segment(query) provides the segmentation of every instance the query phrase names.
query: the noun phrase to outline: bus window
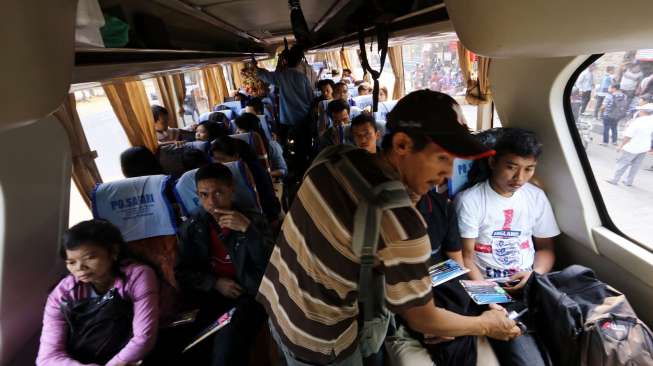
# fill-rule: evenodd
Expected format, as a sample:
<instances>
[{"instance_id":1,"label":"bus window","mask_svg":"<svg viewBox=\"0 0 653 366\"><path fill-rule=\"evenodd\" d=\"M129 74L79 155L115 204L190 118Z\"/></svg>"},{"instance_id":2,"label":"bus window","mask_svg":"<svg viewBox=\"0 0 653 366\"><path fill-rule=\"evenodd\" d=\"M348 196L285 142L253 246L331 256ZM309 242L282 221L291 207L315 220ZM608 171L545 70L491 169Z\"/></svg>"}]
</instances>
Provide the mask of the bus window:
<instances>
[{"instance_id":1,"label":"bus window","mask_svg":"<svg viewBox=\"0 0 653 366\"><path fill-rule=\"evenodd\" d=\"M70 227L82 221L88 220L92 219L92 214L90 208L86 204L83 199L77 187L71 178L70 198L69 207L69 227Z\"/></svg>"},{"instance_id":2,"label":"bus window","mask_svg":"<svg viewBox=\"0 0 653 366\"><path fill-rule=\"evenodd\" d=\"M101 86L77 91L75 91L76 105L77 111L85 134L91 150L95 150L99 156L95 161L103 181L110 181L124 178L118 158L122 152L130 146L129 142L121 124L115 114L111 105Z\"/></svg>"},{"instance_id":3,"label":"bus window","mask_svg":"<svg viewBox=\"0 0 653 366\"><path fill-rule=\"evenodd\" d=\"M455 98L461 106L469 127L475 130L477 125L477 107L469 104L465 101L466 84L458 63L458 39L453 33L433 40L426 40L416 43L411 43L402 45L405 85L406 93L422 89L429 89L445 93ZM475 71L476 65L474 61L473 66Z\"/></svg>"},{"instance_id":4,"label":"bus window","mask_svg":"<svg viewBox=\"0 0 653 366\"><path fill-rule=\"evenodd\" d=\"M606 53L582 70L575 80L570 81L571 92L568 101L573 120L580 137L579 153L586 155L594 177L611 221L619 231L653 250L653 240L650 235L651 225L653 221L653 158L651 154L653 132L653 49Z\"/></svg>"},{"instance_id":5,"label":"bus window","mask_svg":"<svg viewBox=\"0 0 653 366\"><path fill-rule=\"evenodd\" d=\"M184 73L184 79L186 90L186 95L184 101L184 108L185 112L184 119L184 123L186 126L199 121L199 117L201 114L209 111L208 98L205 89L202 74L199 70L189 71Z\"/></svg>"}]
</instances>

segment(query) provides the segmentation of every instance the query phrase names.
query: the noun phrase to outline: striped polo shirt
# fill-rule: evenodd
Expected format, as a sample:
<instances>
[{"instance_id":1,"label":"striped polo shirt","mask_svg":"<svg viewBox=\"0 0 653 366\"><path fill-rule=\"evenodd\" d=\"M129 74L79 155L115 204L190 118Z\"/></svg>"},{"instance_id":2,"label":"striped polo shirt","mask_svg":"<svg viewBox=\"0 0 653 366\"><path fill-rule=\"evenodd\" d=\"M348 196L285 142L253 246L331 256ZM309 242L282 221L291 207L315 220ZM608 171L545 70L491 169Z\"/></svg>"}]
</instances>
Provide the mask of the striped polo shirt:
<instances>
[{"instance_id":1,"label":"striped polo shirt","mask_svg":"<svg viewBox=\"0 0 653 366\"><path fill-rule=\"evenodd\" d=\"M262 303L286 347L300 360L320 364L327 364L340 361L353 353L358 344L358 282L360 261L351 248L354 214L360 197L341 174L336 170L330 161L312 169L305 178L286 218L259 289L258 301ZM425 304L432 300L431 287L427 263L431 251L425 223L413 206L386 210L382 217L375 270L385 274L385 295L387 308L394 313ZM346 155L372 187L389 179L376 164L375 157L364 150L353 150Z\"/></svg>"}]
</instances>

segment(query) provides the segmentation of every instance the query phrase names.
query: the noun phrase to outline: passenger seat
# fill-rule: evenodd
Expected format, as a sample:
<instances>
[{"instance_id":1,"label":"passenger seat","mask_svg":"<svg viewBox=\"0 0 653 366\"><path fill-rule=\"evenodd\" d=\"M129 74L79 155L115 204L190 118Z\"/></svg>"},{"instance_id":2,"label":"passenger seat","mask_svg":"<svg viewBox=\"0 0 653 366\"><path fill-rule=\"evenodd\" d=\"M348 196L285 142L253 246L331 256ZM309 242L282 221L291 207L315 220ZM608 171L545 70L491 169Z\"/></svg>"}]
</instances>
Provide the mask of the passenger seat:
<instances>
[{"instance_id":1,"label":"passenger seat","mask_svg":"<svg viewBox=\"0 0 653 366\"><path fill-rule=\"evenodd\" d=\"M92 206L94 218L107 220L119 228L130 252L141 258L154 267L161 277L162 287L160 292L161 304L161 313L171 315L175 310L177 287L174 271L174 266L177 255L176 220L171 202L166 197L165 190L170 177L166 175L154 175L150 176L137 177L99 184L94 189L92 195Z\"/></svg>"}]
</instances>

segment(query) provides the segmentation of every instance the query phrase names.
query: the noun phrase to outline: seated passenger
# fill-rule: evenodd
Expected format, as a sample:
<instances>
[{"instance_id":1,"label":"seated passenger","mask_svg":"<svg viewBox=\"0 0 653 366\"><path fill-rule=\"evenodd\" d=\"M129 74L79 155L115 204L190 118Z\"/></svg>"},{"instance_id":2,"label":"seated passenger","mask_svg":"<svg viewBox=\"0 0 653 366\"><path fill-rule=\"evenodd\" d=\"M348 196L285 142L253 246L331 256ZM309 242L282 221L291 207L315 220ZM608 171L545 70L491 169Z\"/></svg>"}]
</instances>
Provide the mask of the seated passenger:
<instances>
[{"instance_id":1,"label":"seated passenger","mask_svg":"<svg viewBox=\"0 0 653 366\"><path fill-rule=\"evenodd\" d=\"M334 125L321 134L318 143L318 148L321 150L328 146L346 143L346 135L345 126L349 124L350 120L349 114L350 108L348 103L339 99L335 99L328 104L327 112L333 124Z\"/></svg>"},{"instance_id":2,"label":"seated passenger","mask_svg":"<svg viewBox=\"0 0 653 366\"><path fill-rule=\"evenodd\" d=\"M212 322L220 315L235 307L236 310L230 323L215 334L211 365L246 365L250 349L259 330L265 323L266 315L262 306L254 299L267 264L273 243L271 234L263 217L255 212L242 212L237 208L232 206L233 182L230 170L222 164L211 164L198 170L195 177L198 195L202 207L180 228L179 258L175 269L178 281L183 292L200 308L199 321Z\"/></svg>"},{"instance_id":3,"label":"seated passenger","mask_svg":"<svg viewBox=\"0 0 653 366\"><path fill-rule=\"evenodd\" d=\"M144 359L156 342L159 312L159 294L158 281L154 271L149 266L129 261L125 256L125 243L119 230L107 221L99 220L90 220L78 223L66 232L59 252L70 274L62 280L49 295L45 307L39 352L36 361L36 365L79 365L94 364L118 365L135 364ZM84 303L97 302L96 298L103 298L104 310L111 310L111 314L96 311L93 317L86 314L82 323L79 311L93 308L80 306ZM71 338L74 333L77 338Z\"/></svg>"},{"instance_id":4,"label":"seated passenger","mask_svg":"<svg viewBox=\"0 0 653 366\"><path fill-rule=\"evenodd\" d=\"M182 163L184 171L188 171L196 169L204 166L209 164L210 162L207 155L203 151L196 149L188 149L183 152L182 159Z\"/></svg>"},{"instance_id":5,"label":"seated passenger","mask_svg":"<svg viewBox=\"0 0 653 366\"><path fill-rule=\"evenodd\" d=\"M195 136L195 141L206 141L210 142L214 140L221 135L227 135L228 133L227 129L222 125L216 122L207 121L199 124L196 129Z\"/></svg>"},{"instance_id":6,"label":"seated passenger","mask_svg":"<svg viewBox=\"0 0 653 366\"><path fill-rule=\"evenodd\" d=\"M342 74L341 81L345 83L349 84L353 83L353 79L351 70L347 68L344 68L342 72Z\"/></svg>"},{"instance_id":7,"label":"seated passenger","mask_svg":"<svg viewBox=\"0 0 653 366\"><path fill-rule=\"evenodd\" d=\"M283 156L283 152L281 147L275 140L268 140L266 136L259 126L260 120L254 114L248 113L244 113L235 120L239 133L258 133L261 137L267 152L268 152L269 163L271 168L270 175L273 180L279 179L285 177L287 173L287 166Z\"/></svg>"},{"instance_id":8,"label":"seated passenger","mask_svg":"<svg viewBox=\"0 0 653 366\"><path fill-rule=\"evenodd\" d=\"M373 90L373 89L368 83L364 82L357 86L358 91L358 95L360 96L372 94Z\"/></svg>"},{"instance_id":9,"label":"seated passenger","mask_svg":"<svg viewBox=\"0 0 653 366\"><path fill-rule=\"evenodd\" d=\"M333 95L334 99L341 99L345 101L351 106L355 106L356 104L354 100L349 95L348 87L346 83L342 82L336 83L336 87Z\"/></svg>"},{"instance_id":10,"label":"seated passenger","mask_svg":"<svg viewBox=\"0 0 653 366\"><path fill-rule=\"evenodd\" d=\"M261 206L266 217L274 228L279 219L279 215L281 211L281 206L275 194L270 176L264 168L260 164L255 154L246 142L226 136L222 136L212 143L211 148L211 152L214 162L223 163L242 160L248 168L255 182L257 192L261 201Z\"/></svg>"},{"instance_id":11,"label":"seated passenger","mask_svg":"<svg viewBox=\"0 0 653 366\"><path fill-rule=\"evenodd\" d=\"M220 129L226 131L226 134L229 135L235 133L235 129L233 125L227 116L223 112L217 111L210 114L209 117L208 122L212 122L220 124Z\"/></svg>"},{"instance_id":12,"label":"seated passenger","mask_svg":"<svg viewBox=\"0 0 653 366\"><path fill-rule=\"evenodd\" d=\"M518 298L532 272L547 273L552 269L555 259L553 237L560 234L551 206L544 192L529 182L534 173L542 148L532 132L515 128L502 134L495 145L496 155L489 158L490 177L459 194L456 200L459 228L463 243L463 254L465 266L470 269L469 276L472 280L492 279L498 281L515 281L515 284L508 282L506 289ZM501 365L545 365L544 361L532 336L526 335L509 342L490 340Z\"/></svg>"},{"instance_id":13,"label":"seated passenger","mask_svg":"<svg viewBox=\"0 0 653 366\"><path fill-rule=\"evenodd\" d=\"M195 124L188 126L184 129L172 128L169 127L169 113L166 108L158 105L152 105L151 109L153 116L156 133L159 146L171 144L175 144L179 145L182 141L182 130L188 132L192 132L196 126Z\"/></svg>"},{"instance_id":14,"label":"seated passenger","mask_svg":"<svg viewBox=\"0 0 653 366\"><path fill-rule=\"evenodd\" d=\"M316 138L328 127L328 123L327 119L326 110L328 103L332 100L336 84L330 79L324 79L317 82L317 87L321 94L314 99L310 110L311 116L311 121L316 122L312 127L312 135Z\"/></svg>"},{"instance_id":15,"label":"seated passenger","mask_svg":"<svg viewBox=\"0 0 653 366\"><path fill-rule=\"evenodd\" d=\"M142 146L135 146L127 149L121 153L120 158L122 172L126 179L127 178L139 177L143 176L164 174L163 170L154 154L149 150Z\"/></svg>"},{"instance_id":16,"label":"seated passenger","mask_svg":"<svg viewBox=\"0 0 653 366\"><path fill-rule=\"evenodd\" d=\"M252 98L248 103L244 110L245 113L250 113L257 116L259 122L258 124L261 130L260 134L269 140L271 140L272 138L271 130L272 132L272 127L269 122L266 114L265 107L263 101L259 98Z\"/></svg>"},{"instance_id":17,"label":"seated passenger","mask_svg":"<svg viewBox=\"0 0 653 366\"><path fill-rule=\"evenodd\" d=\"M376 154L379 149L377 145L381 138L380 133L377 127L376 122L373 116L367 113L361 113L352 120L350 129L353 142L358 147L366 150L372 154Z\"/></svg>"},{"instance_id":18,"label":"seated passenger","mask_svg":"<svg viewBox=\"0 0 653 366\"><path fill-rule=\"evenodd\" d=\"M388 91L387 87L383 86L380 86L379 91L379 102L386 102L388 99Z\"/></svg>"}]
</instances>

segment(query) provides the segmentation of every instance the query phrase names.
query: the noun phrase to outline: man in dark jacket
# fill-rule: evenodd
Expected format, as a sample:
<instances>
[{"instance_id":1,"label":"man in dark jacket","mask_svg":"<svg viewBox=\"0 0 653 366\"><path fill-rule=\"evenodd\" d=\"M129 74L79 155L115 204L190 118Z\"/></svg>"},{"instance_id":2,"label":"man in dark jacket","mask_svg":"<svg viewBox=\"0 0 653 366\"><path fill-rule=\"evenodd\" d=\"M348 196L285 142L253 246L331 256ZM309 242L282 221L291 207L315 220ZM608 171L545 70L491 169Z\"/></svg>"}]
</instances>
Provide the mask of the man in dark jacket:
<instances>
[{"instance_id":1,"label":"man in dark jacket","mask_svg":"<svg viewBox=\"0 0 653 366\"><path fill-rule=\"evenodd\" d=\"M254 344L253 340L267 318L263 307L254 300L263 274L266 268L273 244L272 237L265 220L260 214L240 211L232 206L233 182L230 170L222 164L210 164L198 170L195 177L198 196L203 207L183 225L180 231L179 257L175 268L177 279L183 293L200 307L199 322L212 321L235 306L236 310L230 323L219 331L215 336L211 366L248 364L249 348Z\"/></svg>"}]
</instances>

